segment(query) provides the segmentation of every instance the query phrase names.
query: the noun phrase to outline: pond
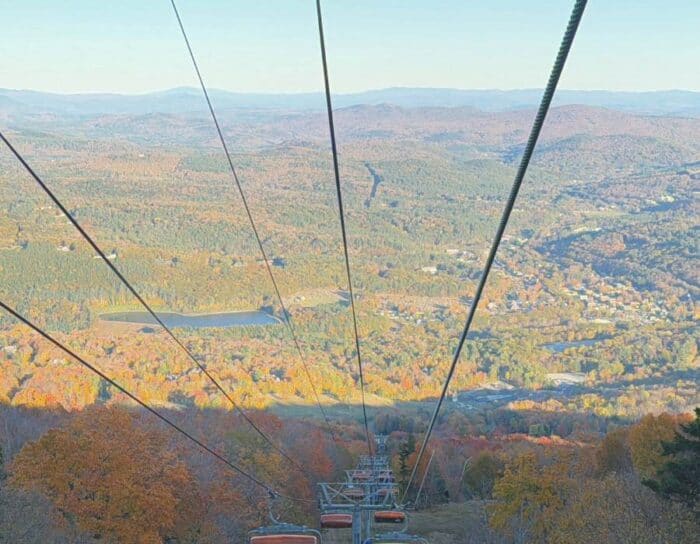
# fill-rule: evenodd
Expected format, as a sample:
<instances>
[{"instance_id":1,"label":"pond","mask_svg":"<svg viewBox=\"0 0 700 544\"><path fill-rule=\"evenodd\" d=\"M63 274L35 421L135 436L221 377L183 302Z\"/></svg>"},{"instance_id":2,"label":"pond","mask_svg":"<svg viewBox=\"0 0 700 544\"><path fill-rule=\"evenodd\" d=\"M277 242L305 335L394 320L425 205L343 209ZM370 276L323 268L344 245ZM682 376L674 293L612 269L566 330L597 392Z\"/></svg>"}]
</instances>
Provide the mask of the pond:
<instances>
[{"instance_id":1,"label":"pond","mask_svg":"<svg viewBox=\"0 0 700 544\"><path fill-rule=\"evenodd\" d=\"M270 325L282 323L280 319L264 311L257 310L255 311L246 311L188 315L171 312L155 312L168 328L225 328L247 326ZM100 319L105 321L125 323L141 324L153 326L158 324L149 313L141 311L126 311L109 313L100 315Z\"/></svg>"},{"instance_id":2,"label":"pond","mask_svg":"<svg viewBox=\"0 0 700 544\"><path fill-rule=\"evenodd\" d=\"M610 336L600 336L595 338L573 341L554 342L540 345L544 348L556 353L561 353L567 349L594 345L602 341L610 339Z\"/></svg>"}]
</instances>

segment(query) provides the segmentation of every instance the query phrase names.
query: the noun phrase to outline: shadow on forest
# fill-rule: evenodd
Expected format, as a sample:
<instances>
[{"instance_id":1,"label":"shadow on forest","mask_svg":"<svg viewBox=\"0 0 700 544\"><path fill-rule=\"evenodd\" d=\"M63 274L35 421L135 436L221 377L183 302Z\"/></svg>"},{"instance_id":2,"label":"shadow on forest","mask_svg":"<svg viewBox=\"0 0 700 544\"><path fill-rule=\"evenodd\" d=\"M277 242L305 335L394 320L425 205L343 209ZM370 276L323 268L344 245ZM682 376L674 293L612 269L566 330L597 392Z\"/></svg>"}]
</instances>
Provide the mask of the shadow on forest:
<instances>
[{"instance_id":1,"label":"shadow on forest","mask_svg":"<svg viewBox=\"0 0 700 544\"><path fill-rule=\"evenodd\" d=\"M521 388L509 389L501 389L479 388L462 392L457 395L458 405L466 410L473 410L500 409L515 401L529 400L535 402L544 402L548 400L555 400L565 402L578 396L595 394L608 401L614 401L618 398L627 390L633 388L653 388L663 386L676 387L678 381L689 381L696 382L700 381L700 369L690 369L688 370L673 370L662 375L603 383L593 386L582 384L573 384L567 383L535 390Z\"/></svg>"},{"instance_id":2,"label":"shadow on forest","mask_svg":"<svg viewBox=\"0 0 700 544\"><path fill-rule=\"evenodd\" d=\"M550 431L566 438L573 432L604 433L610 423L622 422L620 417L602 417L590 412L529 410L513 410L494 402L467 409L459 403L446 401L438 420L435 437L487 437L530 432L533 425L544 424ZM79 411L68 411L61 408L37 408L0 404L0 445L6 461L14 456L26 442L36 440L50 429L65 426ZM218 445L232 431L249 431L250 427L241 416L231 410L172 405L157 407L158 411L207 444ZM263 410L245 410L247 415L274 439L290 445L310 429L325 430L326 425L317 406L313 404L288 404L276 403ZM408 433L421 437L434 408L434 400L426 401L402 402L380 407L368 406L367 411L372 432L387 434L398 432L403 440ZM364 444L365 439L363 433L361 405L338 404L323 406L334 429L343 442ZM601 391L593 388L578 388L577 393ZM148 414L144 409L134 405L128 405L129 409ZM681 374L687 378L693 375L689 372ZM484 391L475 389L471 394Z\"/></svg>"},{"instance_id":3,"label":"shadow on forest","mask_svg":"<svg viewBox=\"0 0 700 544\"><path fill-rule=\"evenodd\" d=\"M508 443L523 442L535 447L555 447L559 444L579 444L547 439L553 434L576 441L603 432L618 419L571 411L510 410L503 407L465 410L456 403L447 402L439 420L431 450L435 452L435 462L426 483L424 497L427 505L440 508L416 516L416 528L422 532L434 534L437 515L445 526L462 526L467 517L476 540L467 539L463 542L498 542L488 528L483 501L475 500L463 501L472 497L461 487L465 460L477 456L483 451L509 448ZM337 449L323 433L324 422L314 405L275 404L266 410L247 410L245 414L306 468L319 475L315 452L324 450L328 460L325 479L343 479L343 470L353 467L357 456L366 452L360 405L339 405L326 410L341 444ZM281 459L271 461L250 452L267 448L241 416L230 410L202 409L192 406L162 407L158 411L234 463L241 463L248 469L278 476L293 472L289 465L279 473ZM92 418L90 406L81 411L68 412L62 409L46 409L0 405L0 442L6 463L16 456L27 442L36 440L53 428L68 426L82 415ZM385 407L369 407L370 425L376 433L390 434L389 453L396 462L411 433L420 441L433 407L431 402L407 402ZM245 479L218 472L219 462L170 429L139 407L132 409L169 433L165 452L173 452L188 465L202 486L216 486L222 477L230 489L250 497L259 496L261 491ZM45 520L40 532L35 525L37 516L47 517L52 506L43 499L20 495L9 496L18 505L20 499L28 501L17 516L40 536L26 542L44 542L48 533L55 542L94 542L99 540L58 539L56 529ZM247 517L236 509L214 519L229 541L239 541L247 529L265 521L266 514L259 509L262 503ZM285 518L314 524L319 514L312 499L303 510L285 510ZM315 480L288 479L282 485L292 485L294 493L304 489L311 500L315 492ZM7 516L0 515L0 538L8 521ZM0 486L0 514L7 491ZM17 512L15 507L5 510Z\"/></svg>"}]
</instances>

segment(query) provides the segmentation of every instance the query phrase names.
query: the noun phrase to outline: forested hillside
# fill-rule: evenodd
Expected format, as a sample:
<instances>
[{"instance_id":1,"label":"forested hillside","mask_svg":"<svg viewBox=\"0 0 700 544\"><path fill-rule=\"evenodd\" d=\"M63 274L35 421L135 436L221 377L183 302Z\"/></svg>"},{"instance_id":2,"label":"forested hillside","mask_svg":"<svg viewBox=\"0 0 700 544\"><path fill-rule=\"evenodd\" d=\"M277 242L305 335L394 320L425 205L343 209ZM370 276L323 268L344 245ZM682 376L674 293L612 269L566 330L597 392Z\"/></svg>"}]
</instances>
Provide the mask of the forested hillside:
<instances>
[{"instance_id":1,"label":"forested hillside","mask_svg":"<svg viewBox=\"0 0 700 544\"><path fill-rule=\"evenodd\" d=\"M586 386L596 387L595 409L607 415L637 416L655 409L679 410L697 403L694 300L699 295L697 269L697 188L700 120L636 116L603 109L569 106L553 110L477 320L476 333L458 373L454 393L500 381L533 390L550 387L561 372L582 372ZM427 399L437 392L485 255L532 113L528 111L496 113L440 108L405 109L384 104L340 109L337 119L360 322L371 394L391 400ZM159 114L154 116L20 116L13 123L17 144L119 267L156 309L188 314L258 309L279 312L239 200L206 118ZM354 402L354 387L344 378L353 368L341 250L323 115L315 113L227 110L222 122L282 290L329 403ZM66 334L76 346L161 402L190 397L201 408L220 406L220 399L202 391L199 375L188 372L190 364L159 331L103 321L100 314L140 307L7 152L2 154L0 265L3 298L51 329ZM193 349L232 386L239 401L259 406L274 399L305 401L309 393L283 325L259 327L183 330ZM74 370L3 315L4 399L16 406L89 405L108 393L86 383L74 400L52 398L41 377L46 368L71 392ZM580 404L585 388L566 401Z\"/></svg>"},{"instance_id":2,"label":"forested hillside","mask_svg":"<svg viewBox=\"0 0 700 544\"><path fill-rule=\"evenodd\" d=\"M273 318L260 325L202 327L176 325L176 333L193 354L277 441L306 461L312 477L295 473L232 413L229 404L162 329L150 322L128 323L107 314L143 310L4 147L0 157L0 297L119 382L260 476L312 499L316 480L338 476L363 450L359 391L326 120L322 113L308 109L221 108L221 124L321 400L338 430L340 445L327 438L310 383L290 337L210 120L203 113L41 112L0 102L0 117L10 139L155 310L193 316L247 311ZM700 403L698 343L698 185L700 178L700 118L651 116L589 106L566 105L550 113L450 391L451 400L438 425L435 458L420 506L414 522L434 542L693 542L698 506L662 489L666 446ZM492 112L466 107L403 107L382 103L341 108L336 112L341 170L370 418L374 431L389 434L391 462L403 485L445 375L533 118L532 109ZM223 542L241 538L248 528L265 520L264 497L243 481L232 477L140 411L112 386L89 373L8 314L0 315L0 444L4 459L0 496L0 537L10 542ZM316 507L284 504L288 519L311 522ZM469 519L474 531L442 530L429 519ZM604 535L596 519L622 520ZM114 484L129 490L129 497L109 495ZM135 471L133 459L142 467L164 466L163 470Z\"/></svg>"}]
</instances>

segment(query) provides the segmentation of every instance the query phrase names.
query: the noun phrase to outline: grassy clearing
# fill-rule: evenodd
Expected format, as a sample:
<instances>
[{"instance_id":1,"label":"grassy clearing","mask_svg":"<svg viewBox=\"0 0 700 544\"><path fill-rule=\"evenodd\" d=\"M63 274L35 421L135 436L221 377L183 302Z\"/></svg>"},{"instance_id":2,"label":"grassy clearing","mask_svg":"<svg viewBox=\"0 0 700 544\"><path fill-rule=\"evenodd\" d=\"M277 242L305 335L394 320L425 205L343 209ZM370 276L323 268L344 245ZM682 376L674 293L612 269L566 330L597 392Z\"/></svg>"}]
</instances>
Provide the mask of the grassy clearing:
<instances>
[{"instance_id":1,"label":"grassy clearing","mask_svg":"<svg viewBox=\"0 0 700 544\"><path fill-rule=\"evenodd\" d=\"M410 532L427 538L429 544L495 544L501 541L491 533L488 527L484 501L468 501L461 503L453 503L411 513L409 527Z\"/></svg>"},{"instance_id":2,"label":"grassy clearing","mask_svg":"<svg viewBox=\"0 0 700 544\"><path fill-rule=\"evenodd\" d=\"M485 503L481 501L469 501L464 503L454 503L410 513L409 533L419 535L427 539L429 544L498 544L502 542L489 531L485 514ZM352 540L351 530L326 530L323 535L323 544L350 544ZM385 529L380 528L379 532Z\"/></svg>"}]
</instances>

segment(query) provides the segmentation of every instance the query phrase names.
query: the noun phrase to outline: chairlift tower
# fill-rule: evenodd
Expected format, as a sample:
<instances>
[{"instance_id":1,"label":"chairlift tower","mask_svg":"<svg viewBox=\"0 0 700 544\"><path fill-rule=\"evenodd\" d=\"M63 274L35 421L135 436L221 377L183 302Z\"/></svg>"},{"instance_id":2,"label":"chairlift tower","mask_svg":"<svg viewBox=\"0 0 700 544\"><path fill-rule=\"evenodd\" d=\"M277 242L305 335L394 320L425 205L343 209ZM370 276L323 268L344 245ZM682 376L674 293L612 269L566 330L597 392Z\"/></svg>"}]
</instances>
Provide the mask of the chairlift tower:
<instances>
[{"instance_id":1,"label":"chairlift tower","mask_svg":"<svg viewBox=\"0 0 700 544\"><path fill-rule=\"evenodd\" d=\"M386 455L386 447L388 436L380 434L375 435L376 445L376 449L377 455L383 456Z\"/></svg>"},{"instance_id":2,"label":"chairlift tower","mask_svg":"<svg viewBox=\"0 0 700 544\"><path fill-rule=\"evenodd\" d=\"M318 484L319 507L321 511L320 528L325 529L352 529L352 544L427 544L425 539L405 532L408 521L406 513L396 503L398 491L387 455L361 456L355 469L346 471L346 481L333 483L325 482ZM269 505L272 525L251 530L246 540L246 544L322 544L321 532L304 526L280 522L275 516L273 504L278 496L271 495ZM389 532L373 534L373 524L400 526ZM377 451L384 453L386 446L386 437L379 437L377 441Z\"/></svg>"},{"instance_id":3,"label":"chairlift tower","mask_svg":"<svg viewBox=\"0 0 700 544\"><path fill-rule=\"evenodd\" d=\"M387 436L380 434L377 438L377 452L383 455L361 456L356 467L346 471L346 482L327 482L319 483L319 505L321 512L321 527L329 529L352 528L353 544L362 544L372 538L372 530L374 522L383 523L405 523L405 514L397 509L396 500L398 490L388 458L385 454Z\"/></svg>"}]
</instances>

